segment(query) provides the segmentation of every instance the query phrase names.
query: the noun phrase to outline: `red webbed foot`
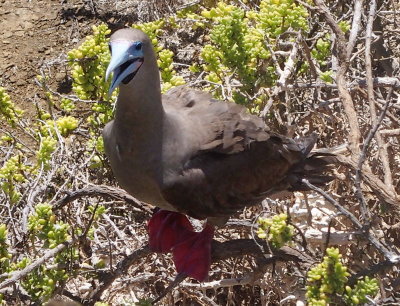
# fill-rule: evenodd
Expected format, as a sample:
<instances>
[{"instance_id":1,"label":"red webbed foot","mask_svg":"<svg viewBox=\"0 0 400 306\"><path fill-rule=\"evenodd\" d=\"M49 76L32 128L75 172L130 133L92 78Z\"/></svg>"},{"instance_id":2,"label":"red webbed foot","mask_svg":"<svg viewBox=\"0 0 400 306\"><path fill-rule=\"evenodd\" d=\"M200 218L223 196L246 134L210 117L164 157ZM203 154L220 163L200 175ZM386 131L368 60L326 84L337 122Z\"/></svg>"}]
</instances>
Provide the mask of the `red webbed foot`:
<instances>
[{"instance_id":1,"label":"red webbed foot","mask_svg":"<svg viewBox=\"0 0 400 306\"><path fill-rule=\"evenodd\" d=\"M206 225L202 232L195 232L191 224L185 215L175 212L163 210L158 210L148 222L149 242L150 249L156 252L166 253L172 250L174 263L178 272L198 280L202 281L207 277L211 262L211 243L215 229L211 225Z\"/></svg>"},{"instance_id":2,"label":"red webbed foot","mask_svg":"<svg viewBox=\"0 0 400 306\"><path fill-rule=\"evenodd\" d=\"M207 224L202 232L192 232L191 235L181 242L173 247L173 260L178 273L183 273L199 281L203 281L207 278L211 263L211 243L214 233L214 228Z\"/></svg>"},{"instance_id":3,"label":"red webbed foot","mask_svg":"<svg viewBox=\"0 0 400 306\"><path fill-rule=\"evenodd\" d=\"M149 221L147 226L149 235L149 245L151 250L157 252L162 253L166 253L170 251L177 244L185 237L189 235L193 232L193 228L191 224L185 215L175 212L160 209L155 213L153 215Z\"/></svg>"}]
</instances>

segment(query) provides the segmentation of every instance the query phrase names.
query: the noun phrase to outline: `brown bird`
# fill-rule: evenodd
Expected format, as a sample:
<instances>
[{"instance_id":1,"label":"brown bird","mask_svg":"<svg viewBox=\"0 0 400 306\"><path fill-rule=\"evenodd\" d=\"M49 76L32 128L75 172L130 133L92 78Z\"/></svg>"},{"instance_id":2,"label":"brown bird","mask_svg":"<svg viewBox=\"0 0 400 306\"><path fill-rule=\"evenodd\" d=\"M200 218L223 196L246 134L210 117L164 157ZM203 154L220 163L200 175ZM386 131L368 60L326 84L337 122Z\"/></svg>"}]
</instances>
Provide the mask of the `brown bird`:
<instances>
[{"instance_id":1,"label":"brown bird","mask_svg":"<svg viewBox=\"0 0 400 306\"><path fill-rule=\"evenodd\" d=\"M244 107L233 103L218 101L212 98L210 94L185 87L177 87L161 95L160 78L155 54L149 37L139 30L128 28L116 31L110 38L111 61L107 69L106 78L113 72L110 94L116 87L120 89L116 106L115 119L106 125L103 132L105 150L116 178L121 187L138 199L161 208L153 216L148 224L150 247L157 252L172 252L177 271L202 281L207 277L210 264L211 242L215 225L223 224L231 215L244 207L260 203L263 199L284 191L307 190L301 179L306 178L313 184L321 185L332 179L322 174L330 162L328 157L311 151L317 139L315 135L294 140L271 132L262 119L248 113ZM200 219L207 219L207 224L202 232L195 232L185 215Z\"/></svg>"}]
</instances>

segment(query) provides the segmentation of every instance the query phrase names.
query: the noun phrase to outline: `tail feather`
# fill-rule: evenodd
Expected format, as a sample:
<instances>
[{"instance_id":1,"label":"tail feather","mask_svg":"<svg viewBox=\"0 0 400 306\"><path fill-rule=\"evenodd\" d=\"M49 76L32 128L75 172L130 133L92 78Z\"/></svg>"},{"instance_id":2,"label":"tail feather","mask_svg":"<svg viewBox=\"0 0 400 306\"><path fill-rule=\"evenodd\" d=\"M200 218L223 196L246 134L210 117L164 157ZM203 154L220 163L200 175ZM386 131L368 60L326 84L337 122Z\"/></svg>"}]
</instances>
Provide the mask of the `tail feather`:
<instances>
[{"instance_id":1,"label":"tail feather","mask_svg":"<svg viewBox=\"0 0 400 306\"><path fill-rule=\"evenodd\" d=\"M301 181L306 178L311 184L319 186L325 185L334 179L334 177L326 173L330 170L337 161L335 155L337 150L334 148L330 150L328 148L312 150L317 140L317 135L314 133L309 136L295 140L301 150L303 158L292 166L289 172L288 179L290 186L289 191L306 191L310 189Z\"/></svg>"}]
</instances>

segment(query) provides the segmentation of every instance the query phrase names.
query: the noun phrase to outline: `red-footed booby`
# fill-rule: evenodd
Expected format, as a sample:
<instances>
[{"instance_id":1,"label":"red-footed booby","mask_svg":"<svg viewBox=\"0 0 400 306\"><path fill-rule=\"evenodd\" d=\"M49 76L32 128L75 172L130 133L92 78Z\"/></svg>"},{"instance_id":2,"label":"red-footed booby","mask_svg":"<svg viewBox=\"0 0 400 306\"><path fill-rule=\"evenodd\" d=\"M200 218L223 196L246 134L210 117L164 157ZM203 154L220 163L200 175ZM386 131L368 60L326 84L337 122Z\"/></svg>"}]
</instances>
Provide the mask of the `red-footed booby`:
<instances>
[{"instance_id":1,"label":"red-footed booby","mask_svg":"<svg viewBox=\"0 0 400 306\"><path fill-rule=\"evenodd\" d=\"M329 162L328 158L311 152L316 140L315 135L295 140L271 132L262 119L248 113L245 108L237 104L214 100L210 94L180 86L161 95L159 71L154 50L148 36L139 30L128 28L116 31L110 39L111 60L106 73L106 79L113 73L109 93L119 86L119 94L116 106L115 119L107 124L103 132L106 153L110 161L113 172L120 186L137 199L154 205L160 208L148 222L149 242L151 249L158 252L171 252L178 272L202 281L207 277L211 260L211 243L215 224L224 223L230 215L247 206L258 204L265 198L284 191L307 190L301 179L306 178L312 183L320 185L332 179L322 174ZM199 219L207 219L207 223L202 232L195 232L186 215Z\"/></svg>"}]
</instances>

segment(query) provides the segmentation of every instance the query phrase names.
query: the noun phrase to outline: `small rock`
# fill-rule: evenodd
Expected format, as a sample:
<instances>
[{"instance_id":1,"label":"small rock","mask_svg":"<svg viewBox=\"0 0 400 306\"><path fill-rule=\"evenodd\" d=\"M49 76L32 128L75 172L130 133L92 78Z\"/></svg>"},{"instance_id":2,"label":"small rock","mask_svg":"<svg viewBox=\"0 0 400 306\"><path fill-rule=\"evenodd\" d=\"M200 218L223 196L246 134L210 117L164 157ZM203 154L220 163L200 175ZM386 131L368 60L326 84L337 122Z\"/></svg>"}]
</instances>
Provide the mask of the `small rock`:
<instances>
[{"instance_id":1,"label":"small rock","mask_svg":"<svg viewBox=\"0 0 400 306\"><path fill-rule=\"evenodd\" d=\"M65 77L65 73L59 72L57 73L56 73L55 77L57 81L62 81Z\"/></svg>"},{"instance_id":2,"label":"small rock","mask_svg":"<svg viewBox=\"0 0 400 306\"><path fill-rule=\"evenodd\" d=\"M15 30L14 35L20 37L24 36L24 31L20 30L16 31Z\"/></svg>"},{"instance_id":3,"label":"small rock","mask_svg":"<svg viewBox=\"0 0 400 306\"><path fill-rule=\"evenodd\" d=\"M25 30L32 29L34 26L34 24L30 22L25 22L23 25L23 27Z\"/></svg>"}]
</instances>

